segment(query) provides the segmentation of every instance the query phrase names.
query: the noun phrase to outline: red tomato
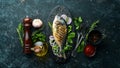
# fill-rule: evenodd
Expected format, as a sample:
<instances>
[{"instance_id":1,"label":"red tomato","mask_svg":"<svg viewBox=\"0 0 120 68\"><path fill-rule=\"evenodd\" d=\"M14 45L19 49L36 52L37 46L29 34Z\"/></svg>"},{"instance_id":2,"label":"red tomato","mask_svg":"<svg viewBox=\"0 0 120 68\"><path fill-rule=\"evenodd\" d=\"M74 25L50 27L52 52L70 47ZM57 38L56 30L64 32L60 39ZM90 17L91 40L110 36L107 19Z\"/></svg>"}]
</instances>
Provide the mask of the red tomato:
<instances>
[{"instance_id":1,"label":"red tomato","mask_svg":"<svg viewBox=\"0 0 120 68\"><path fill-rule=\"evenodd\" d=\"M89 57L91 57L95 55L96 51L96 47L93 46L89 44L87 44L84 49L84 54Z\"/></svg>"}]
</instances>

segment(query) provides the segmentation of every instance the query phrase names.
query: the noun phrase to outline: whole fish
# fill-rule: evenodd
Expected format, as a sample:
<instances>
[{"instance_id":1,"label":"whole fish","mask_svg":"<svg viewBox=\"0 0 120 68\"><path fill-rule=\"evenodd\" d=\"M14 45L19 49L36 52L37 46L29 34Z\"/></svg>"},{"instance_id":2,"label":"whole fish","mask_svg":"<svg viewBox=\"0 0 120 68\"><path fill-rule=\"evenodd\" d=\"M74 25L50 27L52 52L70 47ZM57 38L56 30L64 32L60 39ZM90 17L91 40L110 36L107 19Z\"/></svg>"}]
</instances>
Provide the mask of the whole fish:
<instances>
[{"instance_id":1,"label":"whole fish","mask_svg":"<svg viewBox=\"0 0 120 68\"><path fill-rule=\"evenodd\" d=\"M67 29L66 21L61 17L57 15L56 15L54 19L52 27L53 31L53 35L55 39L55 41L59 47L60 49L60 57L62 57L66 59L65 53L62 53L62 49L65 43L66 43Z\"/></svg>"}]
</instances>

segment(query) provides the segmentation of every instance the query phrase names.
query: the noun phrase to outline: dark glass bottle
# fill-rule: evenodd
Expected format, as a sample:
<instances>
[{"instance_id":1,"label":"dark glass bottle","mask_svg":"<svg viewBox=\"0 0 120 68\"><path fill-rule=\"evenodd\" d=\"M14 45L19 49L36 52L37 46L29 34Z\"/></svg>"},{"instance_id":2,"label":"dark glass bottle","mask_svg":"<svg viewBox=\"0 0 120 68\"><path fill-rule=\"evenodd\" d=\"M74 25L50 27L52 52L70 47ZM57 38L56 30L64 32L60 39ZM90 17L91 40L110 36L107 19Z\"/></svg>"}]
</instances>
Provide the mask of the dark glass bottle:
<instances>
[{"instance_id":1,"label":"dark glass bottle","mask_svg":"<svg viewBox=\"0 0 120 68\"><path fill-rule=\"evenodd\" d=\"M27 17L23 19L24 33L23 44L24 42L23 51L25 54L30 54L31 52L32 41L31 36L31 29L32 23L32 19L28 17Z\"/></svg>"}]
</instances>

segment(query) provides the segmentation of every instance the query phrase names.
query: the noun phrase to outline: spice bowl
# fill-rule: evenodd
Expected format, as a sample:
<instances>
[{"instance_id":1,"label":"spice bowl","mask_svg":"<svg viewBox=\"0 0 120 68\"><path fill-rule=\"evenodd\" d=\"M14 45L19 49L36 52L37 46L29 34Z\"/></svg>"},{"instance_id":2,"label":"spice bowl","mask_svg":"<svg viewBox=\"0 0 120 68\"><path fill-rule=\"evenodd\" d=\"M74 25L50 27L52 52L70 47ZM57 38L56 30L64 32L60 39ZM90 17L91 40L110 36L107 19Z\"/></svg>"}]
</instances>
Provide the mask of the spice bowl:
<instances>
[{"instance_id":1,"label":"spice bowl","mask_svg":"<svg viewBox=\"0 0 120 68\"><path fill-rule=\"evenodd\" d=\"M88 43L93 44L91 45L96 45L100 44L103 39L103 37L102 33L98 30L92 30L88 35Z\"/></svg>"}]
</instances>

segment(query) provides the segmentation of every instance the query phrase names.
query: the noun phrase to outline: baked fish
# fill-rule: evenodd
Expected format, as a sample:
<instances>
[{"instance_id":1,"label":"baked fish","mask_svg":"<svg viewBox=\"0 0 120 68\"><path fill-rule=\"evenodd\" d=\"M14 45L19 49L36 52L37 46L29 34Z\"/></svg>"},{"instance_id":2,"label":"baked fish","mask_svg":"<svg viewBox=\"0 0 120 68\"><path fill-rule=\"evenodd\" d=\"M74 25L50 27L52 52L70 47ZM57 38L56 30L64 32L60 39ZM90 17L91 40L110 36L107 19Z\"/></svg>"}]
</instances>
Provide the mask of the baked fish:
<instances>
[{"instance_id":1,"label":"baked fish","mask_svg":"<svg viewBox=\"0 0 120 68\"><path fill-rule=\"evenodd\" d=\"M67 29L66 21L61 17L57 15L56 15L54 19L52 27L53 33L53 34L55 41L59 47L60 49L60 57L62 57L66 58L65 53L62 53L62 49L65 43L66 43Z\"/></svg>"}]
</instances>

